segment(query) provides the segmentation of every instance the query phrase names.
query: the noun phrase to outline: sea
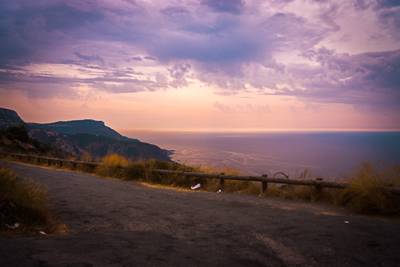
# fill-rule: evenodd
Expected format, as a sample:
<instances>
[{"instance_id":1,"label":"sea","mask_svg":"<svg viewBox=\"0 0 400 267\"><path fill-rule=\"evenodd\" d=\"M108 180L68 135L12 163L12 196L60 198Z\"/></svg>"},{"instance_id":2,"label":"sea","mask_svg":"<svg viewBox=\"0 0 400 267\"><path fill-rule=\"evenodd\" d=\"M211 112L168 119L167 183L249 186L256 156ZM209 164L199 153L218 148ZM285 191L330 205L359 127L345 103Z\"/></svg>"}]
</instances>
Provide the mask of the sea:
<instances>
[{"instance_id":1,"label":"sea","mask_svg":"<svg viewBox=\"0 0 400 267\"><path fill-rule=\"evenodd\" d=\"M400 164L400 132L266 132L262 133L258 132L245 133L241 132L190 132L134 131L120 131L126 136L138 139L143 142L154 144L163 149L171 151L171 160L187 165L203 165L219 167L226 165L239 170L245 175L259 175L266 174L272 177L275 173L283 172L293 178L299 177L306 168L312 172L312 176L320 176L325 178L338 179L341 175L346 174L353 170L363 162L369 161L373 163Z\"/></svg>"}]
</instances>

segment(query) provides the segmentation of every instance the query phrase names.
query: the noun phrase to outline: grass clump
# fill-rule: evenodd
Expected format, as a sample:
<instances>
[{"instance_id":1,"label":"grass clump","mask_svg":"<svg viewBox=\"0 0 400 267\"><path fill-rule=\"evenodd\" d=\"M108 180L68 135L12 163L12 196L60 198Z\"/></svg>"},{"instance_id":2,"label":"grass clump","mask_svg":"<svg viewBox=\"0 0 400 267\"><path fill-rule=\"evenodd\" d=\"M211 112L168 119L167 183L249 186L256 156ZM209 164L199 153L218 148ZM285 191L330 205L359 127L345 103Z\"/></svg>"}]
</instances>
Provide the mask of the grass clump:
<instances>
[{"instance_id":1,"label":"grass clump","mask_svg":"<svg viewBox=\"0 0 400 267\"><path fill-rule=\"evenodd\" d=\"M31 180L23 179L16 175L8 168L0 165L0 222L1 236L6 237L14 237L19 234L24 233L29 235L38 233L37 227L42 229L45 233L52 233L57 230L57 226L55 223L47 206L48 201L47 192ZM10 229L7 225L12 226L16 223L20 224L19 227L15 229Z\"/></svg>"},{"instance_id":2,"label":"grass clump","mask_svg":"<svg viewBox=\"0 0 400 267\"><path fill-rule=\"evenodd\" d=\"M278 187L274 184L268 186L268 196L297 200L320 201L331 203L340 206L344 206L359 214L395 215L400 213L400 196L393 193L388 189L391 187L400 188L400 165L388 165L383 162L378 162L375 164L368 161L362 163L347 174L340 177L340 182L348 183L350 186L344 189L326 188L318 188L314 186L292 185L285 185ZM306 169L304 173L307 173L301 178L311 179L312 173Z\"/></svg>"},{"instance_id":3,"label":"grass clump","mask_svg":"<svg viewBox=\"0 0 400 267\"><path fill-rule=\"evenodd\" d=\"M400 188L400 166L394 164L389 166L383 162L379 162L374 164L368 161L362 163L352 171L346 180L351 186L343 190L340 199L340 205L346 205L355 212L367 214L376 214L389 215L398 214L400 211L400 196L394 194L388 190L388 187Z\"/></svg>"},{"instance_id":4,"label":"grass clump","mask_svg":"<svg viewBox=\"0 0 400 267\"><path fill-rule=\"evenodd\" d=\"M124 176L124 171L119 167L121 166L125 167L129 165L130 161L125 158L124 157L117 154L111 154L104 156L102 159L102 164L97 167L95 173L98 175L106 177L121 178Z\"/></svg>"}]
</instances>

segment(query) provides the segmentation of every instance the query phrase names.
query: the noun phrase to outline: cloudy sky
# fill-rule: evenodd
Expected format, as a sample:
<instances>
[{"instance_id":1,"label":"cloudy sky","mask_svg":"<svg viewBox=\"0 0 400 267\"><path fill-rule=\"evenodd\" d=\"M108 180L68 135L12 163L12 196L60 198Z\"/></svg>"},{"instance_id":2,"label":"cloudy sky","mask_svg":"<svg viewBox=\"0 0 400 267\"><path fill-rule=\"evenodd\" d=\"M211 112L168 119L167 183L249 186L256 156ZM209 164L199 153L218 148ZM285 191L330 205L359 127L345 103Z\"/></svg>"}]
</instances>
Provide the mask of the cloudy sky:
<instances>
[{"instance_id":1,"label":"cloudy sky","mask_svg":"<svg viewBox=\"0 0 400 267\"><path fill-rule=\"evenodd\" d=\"M259 130L327 130L348 129L400 130L400 1L396 0L150 0L12 0L0 0L0 107L14 109L27 122L46 122L89 118L103 121L115 129L244 131Z\"/></svg>"}]
</instances>

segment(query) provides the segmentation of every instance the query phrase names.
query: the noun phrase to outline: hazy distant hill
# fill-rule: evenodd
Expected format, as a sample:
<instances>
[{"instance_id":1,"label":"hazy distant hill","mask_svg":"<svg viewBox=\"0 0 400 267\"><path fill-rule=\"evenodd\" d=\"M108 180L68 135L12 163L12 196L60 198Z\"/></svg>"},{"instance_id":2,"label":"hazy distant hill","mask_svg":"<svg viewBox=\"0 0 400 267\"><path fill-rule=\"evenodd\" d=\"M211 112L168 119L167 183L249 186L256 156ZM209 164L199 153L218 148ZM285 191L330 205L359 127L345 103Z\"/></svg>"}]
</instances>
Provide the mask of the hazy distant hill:
<instances>
[{"instance_id":1,"label":"hazy distant hill","mask_svg":"<svg viewBox=\"0 0 400 267\"><path fill-rule=\"evenodd\" d=\"M63 150L76 156L81 158L87 151L94 157L102 157L110 153L117 153L133 160L141 158L146 159L154 158L166 161L170 161L167 152L154 145L141 142L136 139L131 139L123 136L114 130L106 126L101 121L87 120L58 122L46 124L26 123L21 119L15 111L7 109L0 108L0 128L6 129L10 125L18 126L25 125L28 130L30 139L31 137L43 143L50 143L55 145Z\"/></svg>"},{"instance_id":2,"label":"hazy distant hill","mask_svg":"<svg viewBox=\"0 0 400 267\"><path fill-rule=\"evenodd\" d=\"M84 120L62 121L51 123L44 124L34 123L29 123L27 124L41 129L55 131L66 134L75 134L82 133L96 135L101 135L107 137L125 141L139 141L136 139L131 139L127 137L123 136L114 130L107 126L105 126L104 122L87 119Z\"/></svg>"}]
</instances>

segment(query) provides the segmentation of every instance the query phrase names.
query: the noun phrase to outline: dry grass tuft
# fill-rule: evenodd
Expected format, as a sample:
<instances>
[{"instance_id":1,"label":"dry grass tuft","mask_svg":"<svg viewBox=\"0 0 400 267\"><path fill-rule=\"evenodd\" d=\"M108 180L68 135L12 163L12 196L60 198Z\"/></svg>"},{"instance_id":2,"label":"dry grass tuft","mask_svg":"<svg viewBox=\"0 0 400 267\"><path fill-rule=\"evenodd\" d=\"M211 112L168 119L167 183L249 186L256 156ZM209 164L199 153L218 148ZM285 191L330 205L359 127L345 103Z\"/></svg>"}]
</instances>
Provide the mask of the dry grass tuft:
<instances>
[{"instance_id":1,"label":"dry grass tuft","mask_svg":"<svg viewBox=\"0 0 400 267\"><path fill-rule=\"evenodd\" d=\"M0 165L0 228L1 230L0 235L4 237L16 237L22 233L30 235L38 234L37 228L41 228L46 233L53 233L60 229L55 223L50 213L47 205L48 201L47 196L47 192L31 180L23 179L11 172L9 168ZM7 225L12 226L16 223L21 225L15 229L10 229Z\"/></svg>"},{"instance_id":2,"label":"dry grass tuft","mask_svg":"<svg viewBox=\"0 0 400 267\"><path fill-rule=\"evenodd\" d=\"M111 155L107 155L102 158L102 162L103 164L98 166L96 169L95 173L98 175L106 177L121 178L123 177L124 171L119 167L121 166L126 167L131 162L125 158L124 157L117 154L109 154Z\"/></svg>"},{"instance_id":3,"label":"dry grass tuft","mask_svg":"<svg viewBox=\"0 0 400 267\"><path fill-rule=\"evenodd\" d=\"M351 186L343 190L341 195L339 204L348 206L350 208L355 212L367 214L377 214L392 215L400 212L400 196L399 196L392 193L384 187L400 187L400 165L393 165L388 166L385 162L380 162L373 164L368 161L362 163L351 172L349 177L346 180Z\"/></svg>"}]
</instances>

